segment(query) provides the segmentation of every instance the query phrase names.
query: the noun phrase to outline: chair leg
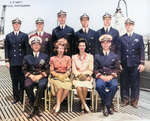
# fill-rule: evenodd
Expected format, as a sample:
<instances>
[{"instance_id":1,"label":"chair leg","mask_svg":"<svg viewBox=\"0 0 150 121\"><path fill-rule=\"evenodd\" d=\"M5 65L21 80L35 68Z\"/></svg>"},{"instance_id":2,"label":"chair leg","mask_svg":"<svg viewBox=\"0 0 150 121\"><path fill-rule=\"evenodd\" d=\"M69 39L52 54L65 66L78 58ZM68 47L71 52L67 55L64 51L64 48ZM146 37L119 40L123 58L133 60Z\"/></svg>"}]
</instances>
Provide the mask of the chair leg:
<instances>
[{"instance_id":1,"label":"chair leg","mask_svg":"<svg viewBox=\"0 0 150 121\"><path fill-rule=\"evenodd\" d=\"M45 100L44 98L45 102L45 111L47 111L47 89L45 89L45 98L44 96Z\"/></svg>"},{"instance_id":2,"label":"chair leg","mask_svg":"<svg viewBox=\"0 0 150 121\"><path fill-rule=\"evenodd\" d=\"M24 90L24 94L23 101L23 111L25 111L25 107L26 95L26 90Z\"/></svg>"},{"instance_id":3,"label":"chair leg","mask_svg":"<svg viewBox=\"0 0 150 121\"><path fill-rule=\"evenodd\" d=\"M98 100L98 93L96 91L96 99L95 108L95 112L97 112Z\"/></svg>"},{"instance_id":4,"label":"chair leg","mask_svg":"<svg viewBox=\"0 0 150 121\"><path fill-rule=\"evenodd\" d=\"M119 105L119 101L120 93L119 94L120 89L120 87L117 91L117 109L118 113L120 109Z\"/></svg>"},{"instance_id":5,"label":"chair leg","mask_svg":"<svg viewBox=\"0 0 150 121\"><path fill-rule=\"evenodd\" d=\"M94 90L92 88L92 112L94 112Z\"/></svg>"},{"instance_id":6,"label":"chair leg","mask_svg":"<svg viewBox=\"0 0 150 121\"><path fill-rule=\"evenodd\" d=\"M49 102L48 100L49 104L49 110L50 112L51 104L51 92L49 92Z\"/></svg>"},{"instance_id":7,"label":"chair leg","mask_svg":"<svg viewBox=\"0 0 150 121\"><path fill-rule=\"evenodd\" d=\"M71 111L72 113L73 103L73 89L71 92Z\"/></svg>"},{"instance_id":8,"label":"chair leg","mask_svg":"<svg viewBox=\"0 0 150 121\"><path fill-rule=\"evenodd\" d=\"M68 112L70 112L70 93L72 92L69 92L68 97Z\"/></svg>"}]
</instances>

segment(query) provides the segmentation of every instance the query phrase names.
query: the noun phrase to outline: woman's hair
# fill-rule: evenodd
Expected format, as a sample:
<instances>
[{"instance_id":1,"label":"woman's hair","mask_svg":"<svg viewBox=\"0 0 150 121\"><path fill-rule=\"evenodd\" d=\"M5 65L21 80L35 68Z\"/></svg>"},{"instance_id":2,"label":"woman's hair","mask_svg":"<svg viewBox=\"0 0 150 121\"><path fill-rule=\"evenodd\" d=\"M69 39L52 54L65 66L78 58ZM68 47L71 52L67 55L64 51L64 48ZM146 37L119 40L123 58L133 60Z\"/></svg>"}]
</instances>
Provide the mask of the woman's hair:
<instances>
[{"instance_id":1,"label":"woman's hair","mask_svg":"<svg viewBox=\"0 0 150 121\"><path fill-rule=\"evenodd\" d=\"M57 56L58 53L57 48L58 50L59 46L63 46L64 48L64 53L67 53L68 50L67 45L62 42L60 42L58 41L55 45L54 52Z\"/></svg>"},{"instance_id":2,"label":"woman's hair","mask_svg":"<svg viewBox=\"0 0 150 121\"><path fill-rule=\"evenodd\" d=\"M81 42L85 43L86 49L85 47L85 52L88 52L87 45L87 40L82 38L80 38L77 43L76 46L77 44L77 53L79 53L79 48L78 47Z\"/></svg>"}]
</instances>

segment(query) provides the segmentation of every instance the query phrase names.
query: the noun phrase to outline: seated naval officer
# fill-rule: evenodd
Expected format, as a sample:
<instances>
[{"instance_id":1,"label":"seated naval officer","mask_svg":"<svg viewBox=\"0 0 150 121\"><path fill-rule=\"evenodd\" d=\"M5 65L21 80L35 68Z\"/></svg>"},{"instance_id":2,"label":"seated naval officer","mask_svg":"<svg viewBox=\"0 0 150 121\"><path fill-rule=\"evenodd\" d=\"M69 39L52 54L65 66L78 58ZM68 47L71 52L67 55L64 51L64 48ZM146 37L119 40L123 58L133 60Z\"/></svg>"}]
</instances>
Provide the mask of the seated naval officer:
<instances>
[{"instance_id":1,"label":"seated naval officer","mask_svg":"<svg viewBox=\"0 0 150 121\"><path fill-rule=\"evenodd\" d=\"M6 67L9 68L12 82L13 93L13 97L14 99L12 103L14 104L18 102L19 101L23 102L23 96L24 78L24 74L22 73L22 69L23 57L28 54L29 54L30 46L28 42L28 35L20 31L20 28L22 23L20 19L19 18L15 18L17 19L12 20L13 32L10 33L6 35L5 46L5 57Z\"/></svg>"},{"instance_id":2,"label":"seated naval officer","mask_svg":"<svg viewBox=\"0 0 150 121\"><path fill-rule=\"evenodd\" d=\"M104 105L103 110L103 115L105 116L112 115L113 113L111 107L112 100L117 90L118 83L117 79L117 75L120 71L120 64L118 59L118 55L117 55L110 51L110 49L112 37L111 35L105 34L100 37L99 40L103 49L100 53L95 55L94 60L94 72L96 80L96 89L101 98ZM109 92L106 92L105 90L106 86L109 90Z\"/></svg>"},{"instance_id":3,"label":"seated naval officer","mask_svg":"<svg viewBox=\"0 0 150 121\"><path fill-rule=\"evenodd\" d=\"M36 31L34 34L30 35L30 39L31 38L34 36L39 36L42 40L40 51L42 53L49 55L50 57L53 56L53 45L51 37L52 39L52 35L48 33L47 33L43 30L44 28L44 20L40 18L39 18L35 21L37 30Z\"/></svg>"},{"instance_id":4,"label":"seated naval officer","mask_svg":"<svg viewBox=\"0 0 150 121\"><path fill-rule=\"evenodd\" d=\"M133 32L134 26L134 21L129 18L125 21L125 27L127 31L127 33L120 37L121 47L121 64L123 69L121 75L121 96L122 102L121 106L125 106L129 104L131 100L131 106L132 106L137 109L138 105L140 86L140 74L144 69L145 58L144 49L143 36ZM130 91L129 86L130 88L131 86L131 94Z\"/></svg>"},{"instance_id":5,"label":"seated naval officer","mask_svg":"<svg viewBox=\"0 0 150 121\"><path fill-rule=\"evenodd\" d=\"M39 37L37 36L33 36L29 41L30 44L32 49L33 49L33 53L25 56L23 62L23 68L22 66L23 72L26 78L25 83L25 89L27 93L28 97L30 101L30 104L32 108L28 115L28 118L30 118L36 114L37 115L39 115L39 111L40 112L38 107L41 99L44 93L44 91L48 81L47 77L49 73L49 56L46 54L40 53L40 44L42 41L43 40ZM34 97L33 87L37 86L37 90L36 97Z\"/></svg>"},{"instance_id":6,"label":"seated naval officer","mask_svg":"<svg viewBox=\"0 0 150 121\"><path fill-rule=\"evenodd\" d=\"M89 17L85 12L80 18L80 23L81 21L82 28L75 33L75 42L77 43L80 38L83 38L87 40L87 53L89 53L93 55L94 55L95 48L93 47L95 47L94 44L94 39L95 31L89 28ZM78 51L77 53L78 48L76 45L76 52L75 52L77 55Z\"/></svg>"},{"instance_id":7,"label":"seated naval officer","mask_svg":"<svg viewBox=\"0 0 150 121\"><path fill-rule=\"evenodd\" d=\"M58 18L57 18L59 22L60 25L53 29L52 33L52 37L53 43L56 43L58 42L56 41L62 38L65 38L67 41L70 47L68 50L67 54L65 54L70 56L75 53L75 44L74 33L74 29L70 27L67 25L66 24L66 14L67 16L66 11L65 13L62 9L57 15ZM55 46L55 45L56 44L53 44L53 50Z\"/></svg>"}]
</instances>

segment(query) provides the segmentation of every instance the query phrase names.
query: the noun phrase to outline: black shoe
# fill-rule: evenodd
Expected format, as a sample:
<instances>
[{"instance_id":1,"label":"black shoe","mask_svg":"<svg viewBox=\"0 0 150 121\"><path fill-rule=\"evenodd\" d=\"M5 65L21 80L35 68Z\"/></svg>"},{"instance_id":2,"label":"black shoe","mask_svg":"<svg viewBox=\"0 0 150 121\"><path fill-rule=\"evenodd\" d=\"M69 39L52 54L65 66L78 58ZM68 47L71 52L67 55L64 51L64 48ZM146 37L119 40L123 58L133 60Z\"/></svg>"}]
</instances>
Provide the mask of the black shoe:
<instances>
[{"instance_id":1,"label":"black shoe","mask_svg":"<svg viewBox=\"0 0 150 121\"><path fill-rule=\"evenodd\" d=\"M15 104L19 101L19 98L16 98L10 103Z\"/></svg>"},{"instance_id":2,"label":"black shoe","mask_svg":"<svg viewBox=\"0 0 150 121\"><path fill-rule=\"evenodd\" d=\"M103 110L103 114L104 116L108 116L109 115L106 105L104 105Z\"/></svg>"},{"instance_id":3,"label":"black shoe","mask_svg":"<svg viewBox=\"0 0 150 121\"><path fill-rule=\"evenodd\" d=\"M123 107L127 105L129 105L129 101L127 100L126 100L122 102L121 105Z\"/></svg>"},{"instance_id":4,"label":"black shoe","mask_svg":"<svg viewBox=\"0 0 150 121\"><path fill-rule=\"evenodd\" d=\"M28 114L27 119L28 117L28 119L33 117L35 115L36 109L37 108L33 107Z\"/></svg>"},{"instance_id":5,"label":"black shoe","mask_svg":"<svg viewBox=\"0 0 150 121\"><path fill-rule=\"evenodd\" d=\"M111 106L107 106L108 113L111 115L113 115L113 110L112 112Z\"/></svg>"},{"instance_id":6,"label":"black shoe","mask_svg":"<svg viewBox=\"0 0 150 121\"><path fill-rule=\"evenodd\" d=\"M40 118L41 114L40 115L41 111L38 109L40 108L36 108L35 111L35 115L39 116Z\"/></svg>"}]
</instances>

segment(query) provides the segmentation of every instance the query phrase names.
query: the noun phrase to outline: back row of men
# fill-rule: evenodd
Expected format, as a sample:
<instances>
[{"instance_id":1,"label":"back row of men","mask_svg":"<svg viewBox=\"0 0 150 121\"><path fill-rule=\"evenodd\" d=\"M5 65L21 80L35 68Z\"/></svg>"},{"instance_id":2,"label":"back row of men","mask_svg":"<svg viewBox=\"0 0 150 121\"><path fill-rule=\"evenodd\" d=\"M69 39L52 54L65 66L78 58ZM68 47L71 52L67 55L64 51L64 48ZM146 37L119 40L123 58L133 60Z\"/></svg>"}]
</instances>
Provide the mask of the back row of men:
<instances>
[{"instance_id":1,"label":"back row of men","mask_svg":"<svg viewBox=\"0 0 150 121\"><path fill-rule=\"evenodd\" d=\"M131 82L131 99L134 103L134 104L136 108L139 96L139 86L140 80L139 73L136 72L142 72L144 69L144 63L145 59L144 50L143 37L140 35L133 32L134 25L134 21L128 18L125 22L125 27L127 31L128 32L124 35L120 37L118 31L110 26L111 22L111 16L109 13L105 13L103 16L104 27L95 32L95 31L89 28L89 17L87 14L83 14L80 18L80 21L82 25L81 29L75 33L73 28L69 27L66 23L66 12L65 12L61 10L57 15L58 16L58 20L60 24L59 26L53 29L52 34L52 35L47 33L43 31L44 24L44 20L40 18L37 19L36 22L37 31L32 35L30 35L30 38L34 36L38 36L42 38L41 49L40 51L50 56L51 58L54 54L53 51L55 43L61 38L65 38L70 46L67 55L72 56L72 55L77 53L76 42L78 39L83 38L87 40L87 52L92 54L93 55L97 54L98 52L102 50L101 44L99 40L100 35L108 34L112 36L113 38L111 42L111 45L110 50L116 54L117 54L121 63L123 69L123 73L122 73L124 78L122 81L123 86L122 89L122 97L123 105L126 105L128 103L129 99L128 82ZM6 36L5 45L5 52L6 66L11 68L10 69L10 73L12 78L13 85L16 85L18 78L21 78L22 73L22 63L23 57L27 54L31 53L31 48L29 44L29 40L28 35L20 31L21 21L17 18L12 21L12 23L14 31L10 33ZM18 97L17 93L14 92L18 90L18 87L13 86L13 90L14 98ZM18 76L15 75L18 74Z\"/></svg>"}]
</instances>

